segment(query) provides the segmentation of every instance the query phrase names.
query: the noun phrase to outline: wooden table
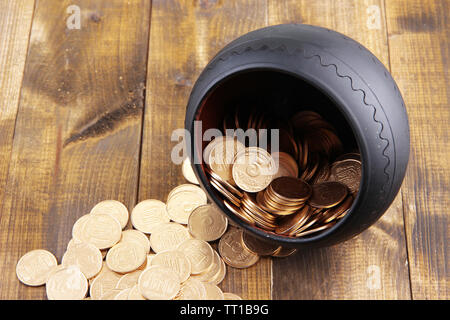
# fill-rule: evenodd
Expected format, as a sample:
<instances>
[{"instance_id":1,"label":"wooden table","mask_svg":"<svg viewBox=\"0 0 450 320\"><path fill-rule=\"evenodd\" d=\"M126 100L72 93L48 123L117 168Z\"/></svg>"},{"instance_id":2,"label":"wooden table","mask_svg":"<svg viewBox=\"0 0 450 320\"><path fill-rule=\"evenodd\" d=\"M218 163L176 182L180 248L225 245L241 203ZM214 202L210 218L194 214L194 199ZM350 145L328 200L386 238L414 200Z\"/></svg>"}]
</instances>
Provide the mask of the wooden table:
<instances>
[{"instance_id":1,"label":"wooden table","mask_svg":"<svg viewBox=\"0 0 450 320\"><path fill-rule=\"evenodd\" d=\"M329 248L304 251L285 259L262 259L256 266L243 270L230 268L221 288L251 299L448 299L448 219L450 175L449 168L449 69L449 0L345 0L341 1L273 0L85 0L59 1L7 0L0 3L0 297L4 299L33 299L46 297L44 287L30 288L20 284L15 275L15 266L19 257L31 249L44 248L54 252L60 260L70 238L73 222L103 199L118 199L131 208L139 201L148 198L165 199L170 189L184 182L180 167L170 161L172 130L183 127L185 108L190 91L198 75L215 53L231 40L251 30L280 23L306 23L334 29L355 39L371 50L391 71L405 99L411 127L411 154L408 171L400 193L387 213L373 226L352 240ZM80 10L80 29L76 21L77 6Z\"/></svg>"}]
</instances>

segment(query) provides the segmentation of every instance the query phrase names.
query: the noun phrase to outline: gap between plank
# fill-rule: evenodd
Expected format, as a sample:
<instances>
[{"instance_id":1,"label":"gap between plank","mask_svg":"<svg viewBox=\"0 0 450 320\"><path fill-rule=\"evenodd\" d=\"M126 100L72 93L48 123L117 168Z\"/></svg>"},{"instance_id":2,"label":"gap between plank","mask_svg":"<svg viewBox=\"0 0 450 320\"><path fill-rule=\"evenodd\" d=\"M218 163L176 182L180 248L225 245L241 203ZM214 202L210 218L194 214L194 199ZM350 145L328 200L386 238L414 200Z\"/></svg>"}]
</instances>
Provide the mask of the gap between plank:
<instances>
[{"instance_id":1,"label":"gap between plank","mask_svg":"<svg viewBox=\"0 0 450 320\"><path fill-rule=\"evenodd\" d=\"M141 163L142 159L144 128L145 121L146 101L146 93L147 89L148 73L149 67L148 65L150 53L151 47L150 49L151 26L152 22L153 0L150 1L149 24L147 41L147 54L145 64L146 71L145 73L146 75L144 83L143 96L143 103L141 119L141 123L139 145L138 161L137 170L137 183L135 200L135 204L139 203L140 191Z\"/></svg>"},{"instance_id":2,"label":"gap between plank","mask_svg":"<svg viewBox=\"0 0 450 320\"><path fill-rule=\"evenodd\" d=\"M410 300L414 300L412 287L412 283L410 265L410 256L408 246L408 240L406 226L405 201L403 193L403 188L401 187L399 192L402 203L402 207L403 229L405 242L406 252L407 263L408 277L409 284ZM387 11L386 0L382 0L383 2L385 30L386 42L388 50L388 64L389 72L393 73L392 72L391 63L391 55L388 26L387 19L388 19L387 15Z\"/></svg>"}]
</instances>

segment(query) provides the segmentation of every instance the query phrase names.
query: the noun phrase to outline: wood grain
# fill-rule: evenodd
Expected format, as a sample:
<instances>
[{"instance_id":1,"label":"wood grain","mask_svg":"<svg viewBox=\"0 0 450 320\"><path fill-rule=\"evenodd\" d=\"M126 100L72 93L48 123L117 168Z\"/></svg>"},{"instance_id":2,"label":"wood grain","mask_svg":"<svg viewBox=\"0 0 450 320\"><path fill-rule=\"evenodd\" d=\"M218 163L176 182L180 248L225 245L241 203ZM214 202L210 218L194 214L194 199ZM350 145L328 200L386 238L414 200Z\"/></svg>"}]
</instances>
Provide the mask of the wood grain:
<instances>
[{"instance_id":1,"label":"wood grain","mask_svg":"<svg viewBox=\"0 0 450 320\"><path fill-rule=\"evenodd\" d=\"M143 101L143 91L145 84L150 8L149 2L144 0L64 1L47 1L37 2L31 32L30 45L26 64L13 144L11 161L0 221L0 267L2 271L0 297L10 299L20 298L25 299L46 297L44 287L32 288L19 284L15 274L15 265L20 256L32 249L43 248L55 253L59 261L71 236L72 225L79 216L87 213L96 202L106 199L122 200L130 209L136 201ZM78 5L81 10L81 29L68 29L65 21L70 16L66 10L69 5Z\"/></svg>"},{"instance_id":2,"label":"wood grain","mask_svg":"<svg viewBox=\"0 0 450 320\"><path fill-rule=\"evenodd\" d=\"M411 280L412 295L414 299L448 299L449 260L448 249L449 235L448 215L450 204L449 194L450 182L450 146L449 141L450 103L449 74L450 66L449 48L450 28L449 19L450 5L448 1L409 1L386 1L386 7L392 72L404 97L409 116L411 136L411 151L408 169L402 191Z\"/></svg>"},{"instance_id":3,"label":"wood grain","mask_svg":"<svg viewBox=\"0 0 450 320\"><path fill-rule=\"evenodd\" d=\"M195 1L155 0L152 5L151 29L149 51L146 102L139 193L139 199L154 198L165 201L168 193L173 187L185 182L182 176L180 167L171 161L171 149L177 142L172 142L171 137L173 130L184 127L185 110L190 92L199 74L216 52L233 39L250 31L266 25L266 7L264 1L235 0L231 1L217 1L209 0ZM221 286L223 290L239 294L245 299L270 299L270 275L271 269L270 260L262 260L252 268L244 270L238 270L229 267L227 276Z\"/></svg>"},{"instance_id":4,"label":"wood grain","mask_svg":"<svg viewBox=\"0 0 450 320\"><path fill-rule=\"evenodd\" d=\"M26 58L34 6L34 0L28 1L17 1L11 0L0 2L0 78L0 203L2 203L8 174L16 119L20 94L20 90Z\"/></svg>"},{"instance_id":5,"label":"wood grain","mask_svg":"<svg viewBox=\"0 0 450 320\"><path fill-rule=\"evenodd\" d=\"M184 125L185 106L195 80L212 56L231 40L251 30L277 23L307 23L335 29L362 43L389 67L402 92L408 111L411 130L411 155L406 179L400 194L380 221L354 239L330 248L306 250L286 259L263 259L251 268L242 270L230 268L221 288L225 291L236 293L247 299L448 299L448 218L450 174L448 124L450 120L449 97L449 5L447 0L364 0L360 1L254 0L153 0L133 0L5 1L0 1L0 268L0 299L28 299L45 298L45 289L27 287L19 283L15 275L15 265L20 256L31 249L44 248L54 252L60 260L70 238L73 222L100 200L119 199L131 209L138 200L153 198L165 200L169 191L178 184L185 183L179 166L171 162L170 155L175 142L170 140L172 131ZM81 10L81 28L70 30L66 26L68 5L78 5Z\"/></svg>"},{"instance_id":6,"label":"wood grain","mask_svg":"<svg viewBox=\"0 0 450 320\"><path fill-rule=\"evenodd\" d=\"M404 234L401 197L398 196L391 207L375 225L353 239L346 242L329 248L305 250L289 258L273 260L273 299L410 299L410 292ZM383 1L374 0L356 1L273 1L269 2L269 24L290 23L305 23L329 28L342 33L360 42L370 50L388 67L389 61Z\"/></svg>"}]
</instances>

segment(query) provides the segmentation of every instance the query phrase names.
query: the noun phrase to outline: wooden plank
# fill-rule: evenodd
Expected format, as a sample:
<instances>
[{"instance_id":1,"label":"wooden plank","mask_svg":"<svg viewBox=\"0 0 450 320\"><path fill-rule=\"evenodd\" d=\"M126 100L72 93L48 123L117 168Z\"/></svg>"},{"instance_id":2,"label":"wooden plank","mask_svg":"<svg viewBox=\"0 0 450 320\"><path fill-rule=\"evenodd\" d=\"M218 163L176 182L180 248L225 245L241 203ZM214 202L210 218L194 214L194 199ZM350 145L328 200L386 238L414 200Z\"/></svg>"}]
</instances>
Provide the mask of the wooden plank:
<instances>
[{"instance_id":1,"label":"wooden plank","mask_svg":"<svg viewBox=\"0 0 450 320\"><path fill-rule=\"evenodd\" d=\"M32 288L19 284L15 274L15 265L20 256L31 249L44 248L54 252L59 261L71 236L72 225L79 216L87 213L96 202L106 199L116 199L122 201L130 208L136 203L143 102L143 89L145 84L150 10L150 2L145 0L63 1L45 0L37 3L32 27L29 52L26 64L12 153L12 157L0 223L0 267L2 271L0 298L19 299L41 298L45 296L44 287ZM80 28L68 29L67 19L75 12L67 13L67 7L76 4L81 12Z\"/></svg>"},{"instance_id":2,"label":"wooden plank","mask_svg":"<svg viewBox=\"0 0 450 320\"><path fill-rule=\"evenodd\" d=\"M139 199L154 198L166 201L167 193L175 186L185 182L181 174L181 168L171 161L171 148L177 143L171 141L171 133L178 128L184 128L185 109L191 89L196 79L213 55L234 38L252 30L265 26L266 20L266 7L263 1L238 0L228 1L195 1L155 0L152 5L152 22L150 39L147 84L147 88L142 155L139 194ZM270 275L271 269L270 260L262 260L254 267L244 270L238 270L229 267L227 276L221 286L223 290L236 293L247 299L270 299Z\"/></svg>"},{"instance_id":3,"label":"wooden plank","mask_svg":"<svg viewBox=\"0 0 450 320\"><path fill-rule=\"evenodd\" d=\"M406 249L403 228L402 205L401 197L398 196L389 210L375 225L353 239L333 247L303 251L287 259L273 260L273 299L410 299L410 293ZM303 23L322 26L338 31L360 42L370 50L387 66L389 61L383 1L378 0L350 1L299 1L295 0L282 2L273 0L269 2L269 24L288 23Z\"/></svg>"},{"instance_id":4,"label":"wooden plank","mask_svg":"<svg viewBox=\"0 0 450 320\"><path fill-rule=\"evenodd\" d=\"M448 209L450 205L449 193L450 179L450 148L449 139L450 105L449 46L450 29L449 18L450 6L447 0L419 1L386 1L386 11L392 72L402 92L407 107L411 130L411 154L406 178L402 189L412 294L414 299L449 299L448 287L448 230Z\"/></svg>"},{"instance_id":5,"label":"wooden plank","mask_svg":"<svg viewBox=\"0 0 450 320\"><path fill-rule=\"evenodd\" d=\"M0 203L2 203L7 179L11 154L15 123L18 107L21 86L27 51L34 6L34 0L26 1L16 1L10 0L0 2L0 44L0 82Z\"/></svg>"}]
</instances>

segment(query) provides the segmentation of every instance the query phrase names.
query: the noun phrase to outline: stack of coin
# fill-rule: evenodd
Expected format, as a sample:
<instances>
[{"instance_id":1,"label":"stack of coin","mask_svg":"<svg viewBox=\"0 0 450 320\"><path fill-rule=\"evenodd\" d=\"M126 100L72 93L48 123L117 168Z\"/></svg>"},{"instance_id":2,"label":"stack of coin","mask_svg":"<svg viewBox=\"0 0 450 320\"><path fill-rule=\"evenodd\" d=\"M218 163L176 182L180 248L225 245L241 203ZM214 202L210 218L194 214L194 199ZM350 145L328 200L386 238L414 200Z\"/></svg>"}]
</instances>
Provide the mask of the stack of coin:
<instances>
[{"instance_id":1,"label":"stack of coin","mask_svg":"<svg viewBox=\"0 0 450 320\"><path fill-rule=\"evenodd\" d=\"M236 206L240 206L241 200L243 196L243 192L234 186L230 183L224 180L218 175L213 171L206 166L206 170L210 177L210 182L213 187L222 194L223 197Z\"/></svg>"},{"instance_id":2,"label":"stack of coin","mask_svg":"<svg viewBox=\"0 0 450 320\"><path fill-rule=\"evenodd\" d=\"M348 194L346 186L338 182L324 182L313 186L313 191L307 205L293 215L282 219L278 227L275 231L278 234L293 236L298 237L304 236L328 229L334 225L336 221L344 216L350 207L353 200L352 196Z\"/></svg>"},{"instance_id":3,"label":"stack of coin","mask_svg":"<svg viewBox=\"0 0 450 320\"><path fill-rule=\"evenodd\" d=\"M276 227L276 221L277 217L271 213L262 206L258 205L257 201L253 194L245 192L242 199L241 207L241 211L245 212L249 216L252 218L256 225L266 230L273 231Z\"/></svg>"},{"instance_id":4,"label":"stack of coin","mask_svg":"<svg viewBox=\"0 0 450 320\"><path fill-rule=\"evenodd\" d=\"M247 147L232 136L212 141L204 150L209 150L227 142L234 146L230 155L221 155L221 159L234 159L226 165L228 174L224 180L212 165L203 166L209 177L211 186L215 188L223 198L225 206L233 213L248 223L267 231L290 237L301 237L328 229L347 214L357 194L361 177L361 159L358 151L343 154L344 146L338 136L334 127L319 114L309 110L300 111L289 119L280 119L266 111L255 108L247 108L240 106L224 118L223 129L279 129L279 150L270 154L270 145L265 149L251 145ZM229 173L231 167L231 177Z\"/></svg>"},{"instance_id":5,"label":"stack of coin","mask_svg":"<svg viewBox=\"0 0 450 320\"><path fill-rule=\"evenodd\" d=\"M288 177L280 177L273 180L268 187L268 188L260 192L257 197L259 204L270 212L274 214L283 216L293 214L304 206L306 200L310 197L312 190L309 184L302 180L301 179L287 176Z\"/></svg>"}]
</instances>

